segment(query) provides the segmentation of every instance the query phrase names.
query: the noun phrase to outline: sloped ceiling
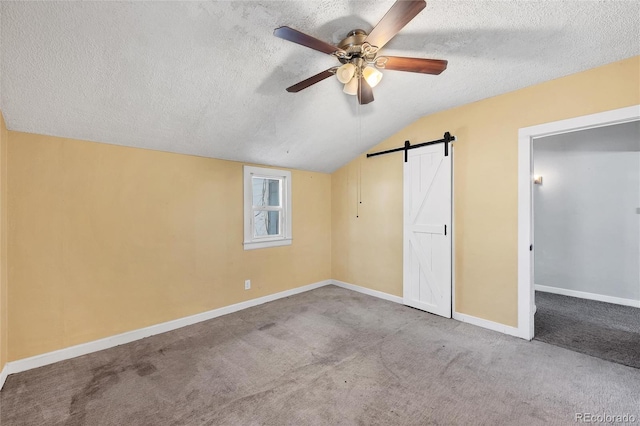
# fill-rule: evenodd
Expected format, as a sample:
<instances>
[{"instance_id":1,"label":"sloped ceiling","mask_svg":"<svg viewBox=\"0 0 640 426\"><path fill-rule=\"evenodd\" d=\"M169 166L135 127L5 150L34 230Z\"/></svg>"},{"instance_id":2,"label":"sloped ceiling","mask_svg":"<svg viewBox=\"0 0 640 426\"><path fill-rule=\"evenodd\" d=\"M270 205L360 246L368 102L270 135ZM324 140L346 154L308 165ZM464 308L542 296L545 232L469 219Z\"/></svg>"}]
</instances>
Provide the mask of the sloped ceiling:
<instances>
[{"instance_id":1,"label":"sloped ceiling","mask_svg":"<svg viewBox=\"0 0 640 426\"><path fill-rule=\"evenodd\" d=\"M331 172L422 116L640 54L640 1L462 1L434 0L385 47L383 54L448 59L449 67L440 77L386 70L372 104L359 106L355 98L345 95L334 77L296 94L286 93L285 88L338 63L334 58L272 36L274 27L287 25L334 44L355 27L370 31L394 1L322 1L128 2L1 2L1 107L9 129L180 153L318 171Z\"/></svg>"}]
</instances>

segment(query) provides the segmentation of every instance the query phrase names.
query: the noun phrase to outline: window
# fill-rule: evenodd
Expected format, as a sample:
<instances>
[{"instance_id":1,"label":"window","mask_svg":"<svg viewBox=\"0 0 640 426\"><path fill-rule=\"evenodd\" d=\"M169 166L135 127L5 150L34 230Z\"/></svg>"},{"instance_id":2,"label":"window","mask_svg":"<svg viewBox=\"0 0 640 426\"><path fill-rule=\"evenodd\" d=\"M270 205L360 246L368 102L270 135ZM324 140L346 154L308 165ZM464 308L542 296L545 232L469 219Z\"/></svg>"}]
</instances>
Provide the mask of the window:
<instances>
[{"instance_id":1,"label":"window","mask_svg":"<svg viewBox=\"0 0 640 426\"><path fill-rule=\"evenodd\" d=\"M290 245L292 240L291 231L291 173L287 171L258 167L244 166L244 250L286 245Z\"/></svg>"}]
</instances>

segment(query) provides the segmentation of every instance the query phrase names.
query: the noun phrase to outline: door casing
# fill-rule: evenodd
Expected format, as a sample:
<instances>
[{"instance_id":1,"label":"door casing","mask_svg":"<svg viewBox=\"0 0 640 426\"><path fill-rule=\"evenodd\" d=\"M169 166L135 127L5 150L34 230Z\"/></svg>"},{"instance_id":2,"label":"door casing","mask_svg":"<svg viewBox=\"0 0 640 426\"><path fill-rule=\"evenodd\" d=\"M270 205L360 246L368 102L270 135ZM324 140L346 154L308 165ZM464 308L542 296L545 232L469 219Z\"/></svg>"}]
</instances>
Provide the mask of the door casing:
<instances>
[{"instance_id":1,"label":"door casing","mask_svg":"<svg viewBox=\"0 0 640 426\"><path fill-rule=\"evenodd\" d=\"M533 204L532 200L533 170L532 142L535 138L560 134L640 120L640 105L632 106L603 112L519 129L518 142L518 283L518 327L515 335L524 339L531 340L534 336L534 317L535 313L533 255Z\"/></svg>"}]
</instances>

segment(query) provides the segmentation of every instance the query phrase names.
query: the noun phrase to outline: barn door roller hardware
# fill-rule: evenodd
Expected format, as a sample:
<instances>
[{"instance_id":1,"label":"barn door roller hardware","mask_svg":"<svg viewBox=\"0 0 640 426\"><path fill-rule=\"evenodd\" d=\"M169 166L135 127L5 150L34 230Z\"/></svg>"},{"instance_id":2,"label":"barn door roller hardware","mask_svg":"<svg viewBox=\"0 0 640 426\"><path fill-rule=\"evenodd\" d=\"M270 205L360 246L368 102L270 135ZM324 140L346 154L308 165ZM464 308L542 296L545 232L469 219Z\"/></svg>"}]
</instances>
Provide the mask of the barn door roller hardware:
<instances>
[{"instance_id":1,"label":"barn door roller hardware","mask_svg":"<svg viewBox=\"0 0 640 426\"><path fill-rule=\"evenodd\" d=\"M444 143L444 155L448 157L449 151L449 143L456 140L448 131L444 135L443 139L436 140L422 143L414 145L411 145L409 141L405 141L405 143L403 147L396 148L388 150L366 154L367 158L375 156L387 154L395 152L404 151L404 161L407 162L408 160L408 150L421 147L440 143Z\"/></svg>"}]
</instances>

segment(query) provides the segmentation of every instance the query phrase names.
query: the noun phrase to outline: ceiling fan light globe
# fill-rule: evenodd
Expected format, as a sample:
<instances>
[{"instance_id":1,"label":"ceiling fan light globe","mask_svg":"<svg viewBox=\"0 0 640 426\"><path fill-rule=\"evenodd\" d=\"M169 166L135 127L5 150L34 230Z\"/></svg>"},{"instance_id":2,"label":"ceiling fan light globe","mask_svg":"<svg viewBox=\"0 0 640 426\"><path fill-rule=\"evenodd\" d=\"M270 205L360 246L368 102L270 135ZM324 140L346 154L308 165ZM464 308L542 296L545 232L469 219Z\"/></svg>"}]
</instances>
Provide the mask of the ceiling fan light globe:
<instances>
[{"instance_id":1,"label":"ceiling fan light globe","mask_svg":"<svg viewBox=\"0 0 640 426\"><path fill-rule=\"evenodd\" d=\"M344 87L343 92L349 95L353 95L353 96L357 95L358 87L358 79L356 78L352 78L349 82L344 85Z\"/></svg>"},{"instance_id":2,"label":"ceiling fan light globe","mask_svg":"<svg viewBox=\"0 0 640 426\"><path fill-rule=\"evenodd\" d=\"M366 80L370 87L374 87L379 83L382 78L383 74L379 71L373 67L367 66L363 71L363 76Z\"/></svg>"},{"instance_id":3,"label":"ceiling fan light globe","mask_svg":"<svg viewBox=\"0 0 640 426\"><path fill-rule=\"evenodd\" d=\"M350 63L346 63L338 68L336 72L336 77L341 83L346 84L352 79L355 73L355 66Z\"/></svg>"}]
</instances>

